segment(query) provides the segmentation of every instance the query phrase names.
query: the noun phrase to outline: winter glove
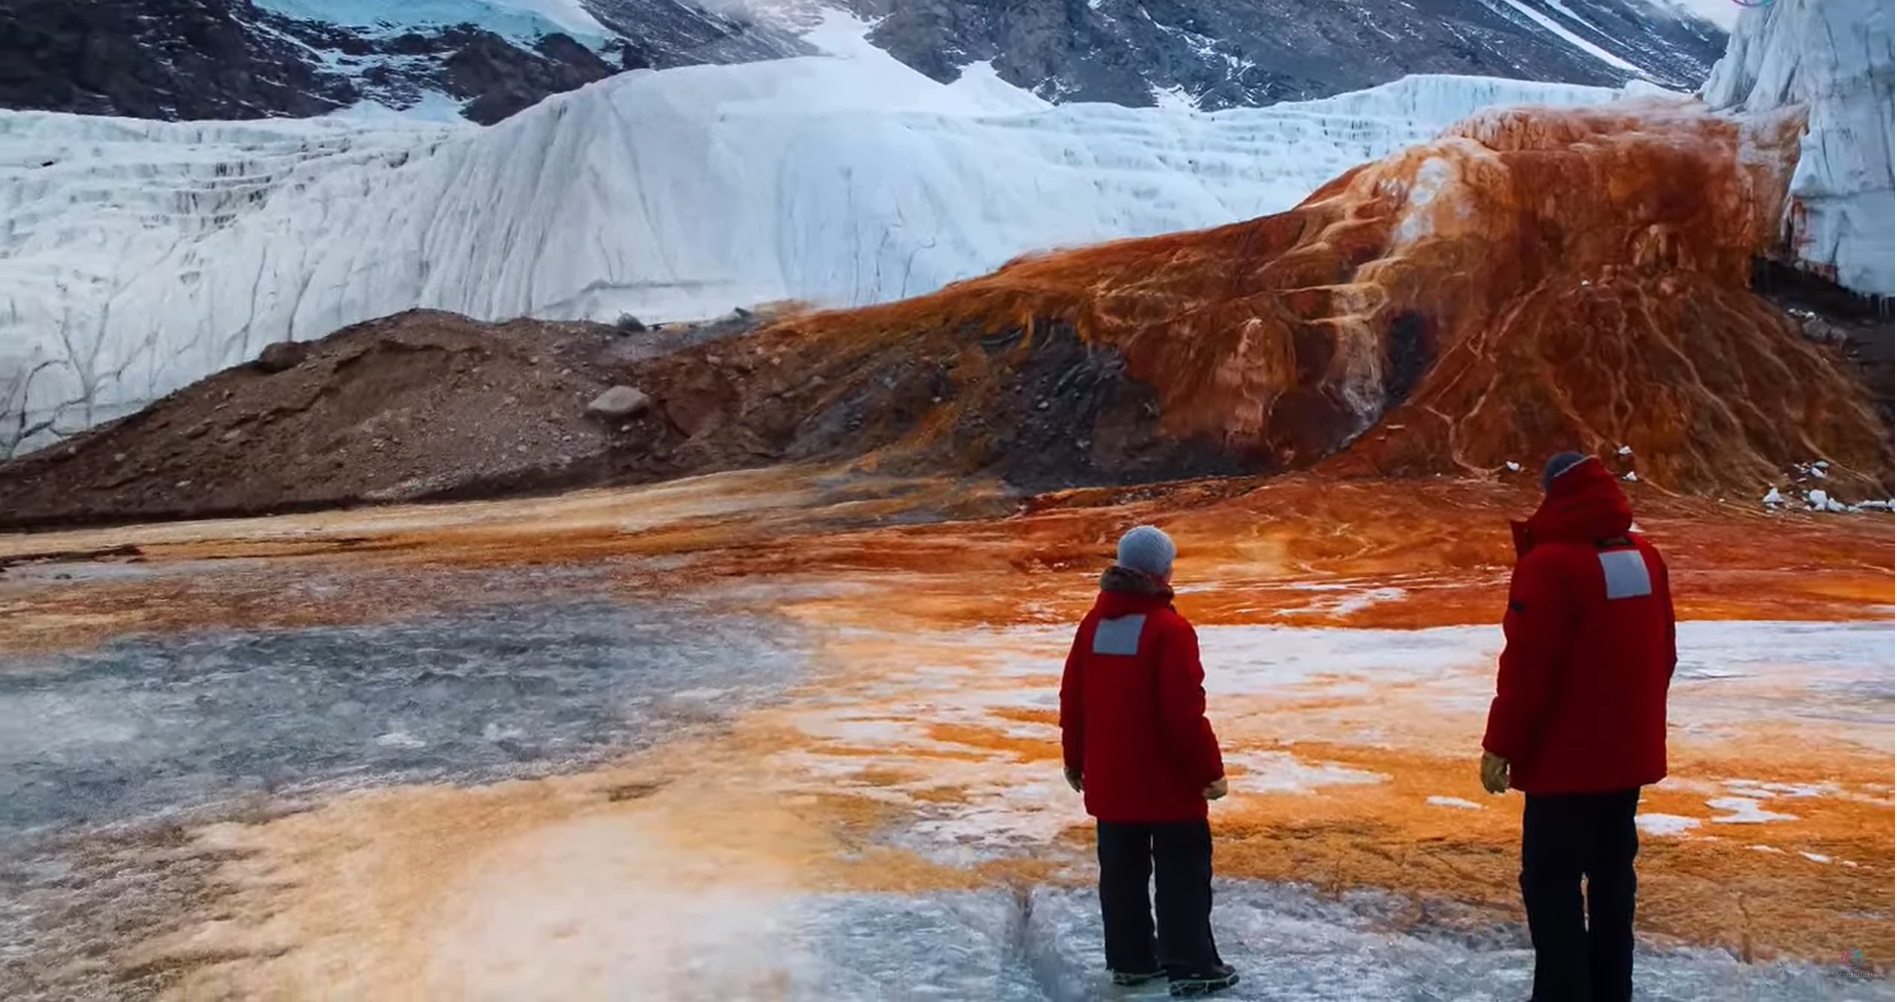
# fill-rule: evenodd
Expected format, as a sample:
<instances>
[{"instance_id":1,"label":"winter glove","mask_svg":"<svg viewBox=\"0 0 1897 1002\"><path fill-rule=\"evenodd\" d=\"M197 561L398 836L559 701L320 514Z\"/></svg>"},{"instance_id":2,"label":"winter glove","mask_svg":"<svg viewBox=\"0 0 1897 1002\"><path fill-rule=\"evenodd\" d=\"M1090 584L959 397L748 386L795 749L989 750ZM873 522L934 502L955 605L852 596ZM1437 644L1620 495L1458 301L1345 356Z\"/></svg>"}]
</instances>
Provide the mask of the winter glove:
<instances>
[{"instance_id":1,"label":"winter glove","mask_svg":"<svg viewBox=\"0 0 1897 1002\"><path fill-rule=\"evenodd\" d=\"M1064 770L1065 779L1070 787L1076 792L1084 792L1084 787L1082 773L1078 770L1069 768Z\"/></svg>"},{"instance_id":2,"label":"winter glove","mask_svg":"<svg viewBox=\"0 0 1897 1002\"><path fill-rule=\"evenodd\" d=\"M1207 786L1202 793L1207 801L1216 801L1226 796L1228 792L1228 783L1224 777L1220 777Z\"/></svg>"},{"instance_id":3,"label":"winter glove","mask_svg":"<svg viewBox=\"0 0 1897 1002\"><path fill-rule=\"evenodd\" d=\"M1482 757L1480 769L1481 782L1486 791L1492 794L1503 794L1509 789L1509 763L1507 759L1485 751Z\"/></svg>"}]
</instances>

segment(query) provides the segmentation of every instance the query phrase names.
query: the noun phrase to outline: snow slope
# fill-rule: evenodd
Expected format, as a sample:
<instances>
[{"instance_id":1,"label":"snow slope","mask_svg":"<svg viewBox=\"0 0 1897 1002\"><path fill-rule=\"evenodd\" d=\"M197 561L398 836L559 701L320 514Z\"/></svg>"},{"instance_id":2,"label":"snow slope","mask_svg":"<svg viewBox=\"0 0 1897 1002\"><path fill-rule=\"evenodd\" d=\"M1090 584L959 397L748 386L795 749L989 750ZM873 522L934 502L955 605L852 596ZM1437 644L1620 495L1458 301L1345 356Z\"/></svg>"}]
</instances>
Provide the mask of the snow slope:
<instances>
[{"instance_id":1,"label":"snow slope","mask_svg":"<svg viewBox=\"0 0 1897 1002\"><path fill-rule=\"evenodd\" d=\"M1636 74L1642 73L1640 67L1586 40L1550 16L1534 9L1518 0L1502 0L1509 6L1530 19L1555 36L1609 65Z\"/></svg>"},{"instance_id":2,"label":"snow slope","mask_svg":"<svg viewBox=\"0 0 1897 1002\"><path fill-rule=\"evenodd\" d=\"M1745 8L1732 0L1647 0L1653 5L1677 16L1693 17L1706 21L1729 33L1734 29Z\"/></svg>"},{"instance_id":3,"label":"snow slope","mask_svg":"<svg viewBox=\"0 0 1897 1002\"><path fill-rule=\"evenodd\" d=\"M598 44L612 35L578 0L406 0L396 5L383 0L256 0L257 7L293 18L396 33L421 28L471 24L510 39L530 43L543 35L560 32L584 42Z\"/></svg>"},{"instance_id":4,"label":"snow slope","mask_svg":"<svg viewBox=\"0 0 1897 1002\"><path fill-rule=\"evenodd\" d=\"M1213 113L1091 105L1049 106L979 67L951 85L936 84L863 41L861 23L833 19L810 35L830 56L626 74L550 100L492 128L418 125L367 127L336 121L176 124L38 113L0 113L0 452L27 427L52 421L64 432L123 413L205 374L249 358L270 340L319 337L347 324L422 305L483 317L697 318L786 297L847 306L913 295L989 270L1026 251L1212 225L1282 210L1340 171L1424 138L1481 107L1499 103L1577 104L1613 99L1615 90L1471 78L1421 77L1320 101Z\"/></svg>"},{"instance_id":5,"label":"snow slope","mask_svg":"<svg viewBox=\"0 0 1897 1002\"><path fill-rule=\"evenodd\" d=\"M1840 284L1861 292L1889 296L1897 289L1893 268L1893 66L1893 8L1889 0L1778 0L1770 6L1746 10L1732 38L1727 56L1718 63L1700 95L1713 107L1757 114L1793 104L1805 104L1809 118L1791 184L1788 223L1792 254L1809 268L1834 276Z\"/></svg>"}]
</instances>

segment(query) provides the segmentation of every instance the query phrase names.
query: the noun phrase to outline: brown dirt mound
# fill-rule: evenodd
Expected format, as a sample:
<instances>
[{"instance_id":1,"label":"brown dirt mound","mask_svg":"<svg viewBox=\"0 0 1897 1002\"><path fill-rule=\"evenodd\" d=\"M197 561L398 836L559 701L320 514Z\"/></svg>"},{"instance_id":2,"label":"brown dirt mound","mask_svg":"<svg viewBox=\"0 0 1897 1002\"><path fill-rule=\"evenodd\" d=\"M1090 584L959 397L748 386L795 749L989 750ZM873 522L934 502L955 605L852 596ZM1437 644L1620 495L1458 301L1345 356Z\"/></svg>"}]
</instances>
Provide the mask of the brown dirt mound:
<instances>
[{"instance_id":1,"label":"brown dirt mound","mask_svg":"<svg viewBox=\"0 0 1897 1002\"><path fill-rule=\"evenodd\" d=\"M609 327L525 322L486 326L452 314L421 311L360 325L313 343L301 361L279 372L260 362L231 368L171 395L138 413L0 467L0 524L24 525L103 518L207 516L431 496L480 483L554 477L604 450L608 431L583 417L585 404L605 387L588 361L616 338Z\"/></svg>"}]
</instances>

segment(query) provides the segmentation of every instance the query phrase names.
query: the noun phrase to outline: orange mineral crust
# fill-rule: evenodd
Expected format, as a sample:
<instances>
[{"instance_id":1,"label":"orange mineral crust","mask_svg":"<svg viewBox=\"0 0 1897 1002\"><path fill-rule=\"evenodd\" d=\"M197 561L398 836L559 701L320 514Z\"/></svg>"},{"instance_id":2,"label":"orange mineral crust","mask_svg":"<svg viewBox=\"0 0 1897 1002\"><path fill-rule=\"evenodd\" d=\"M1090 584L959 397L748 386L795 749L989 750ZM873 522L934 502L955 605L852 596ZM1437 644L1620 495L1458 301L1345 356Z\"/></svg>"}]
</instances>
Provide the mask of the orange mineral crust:
<instances>
[{"instance_id":1,"label":"orange mineral crust","mask_svg":"<svg viewBox=\"0 0 1897 1002\"><path fill-rule=\"evenodd\" d=\"M1181 542L1182 609L1199 622L1406 628L1495 622L1512 560L1506 521L1531 512L1539 494L1526 480L1334 480L1314 476L1199 482L1040 496L1018 509L985 484L948 481L854 480L767 471L555 498L0 537L0 558L13 566L0 580L0 606L10 617L0 649L81 645L124 631L357 622L497 600L492 586L465 572L502 567L592 565L631 594L656 585L679 589L762 575L813 582L881 582L877 588L831 590L842 613L936 625L1061 621L1082 611L1120 530L1139 521L1160 524ZM1893 601L1893 527L1889 516L1765 512L1752 504L1669 497L1643 484L1629 485L1640 523L1669 557L1682 618L1804 620L1888 618ZM887 523L943 511L1016 513L912 525ZM93 565L138 573L69 573L61 569L88 554L101 554ZM311 575L345 577L348 587L313 591Z\"/></svg>"},{"instance_id":2,"label":"orange mineral crust","mask_svg":"<svg viewBox=\"0 0 1897 1002\"><path fill-rule=\"evenodd\" d=\"M1188 464L1216 454L1241 459L1234 469L1268 472L1316 465L1341 473L1424 474L1493 471L1568 447L1635 450L1644 479L1669 489L1753 491L1792 464L1826 456L1837 466L1834 489L1868 493L1889 482L1890 440L1860 388L1748 285L1748 263L1773 241L1799 120L1737 122L1680 102L1637 101L1588 110L1517 109L1479 115L1437 139L1342 175L1289 212L1201 232L1133 240L1021 259L992 274L916 299L862 310L794 316L760 333L756 346L794 371L822 370L833 383L889 366L888 352L941 366L950 390L882 434L883 456L928 455L933 463L1018 470L1031 460L996 453L996 441L1015 444L1014 409L1058 400L1078 421L1070 436L1095 470L1135 474L1155 449ZM1082 381L1019 400L1017 380L1075 337L1090 352L1110 350L1151 394L1158 438L1133 433L1140 421L1117 395Z\"/></svg>"}]
</instances>

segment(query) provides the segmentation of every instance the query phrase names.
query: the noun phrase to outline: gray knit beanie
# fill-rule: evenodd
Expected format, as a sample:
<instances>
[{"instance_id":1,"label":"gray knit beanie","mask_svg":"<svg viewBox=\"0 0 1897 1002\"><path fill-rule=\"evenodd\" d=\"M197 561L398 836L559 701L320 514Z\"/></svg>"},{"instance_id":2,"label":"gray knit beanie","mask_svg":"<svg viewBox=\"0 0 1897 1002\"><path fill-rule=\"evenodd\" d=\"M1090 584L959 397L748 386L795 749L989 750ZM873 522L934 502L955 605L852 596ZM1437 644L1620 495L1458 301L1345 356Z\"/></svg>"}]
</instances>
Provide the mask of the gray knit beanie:
<instances>
[{"instance_id":1,"label":"gray knit beanie","mask_svg":"<svg viewBox=\"0 0 1897 1002\"><path fill-rule=\"evenodd\" d=\"M1541 476L1541 486L1545 493L1550 489L1553 481L1587 459L1585 455L1572 451L1564 451L1553 456L1547 461Z\"/></svg>"},{"instance_id":2,"label":"gray knit beanie","mask_svg":"<svg viewBox=\"0 0 1897 1002\"><path fill-rule=\"evenodd\" d=\"M1117 549L1117 563L1123 567L1157 577L1163 577L1171 571L1176 552L1175 544L1163 531L1151 526L1142 525L1129 530L1119 541Z\"/></svg>"}]
</instances>

